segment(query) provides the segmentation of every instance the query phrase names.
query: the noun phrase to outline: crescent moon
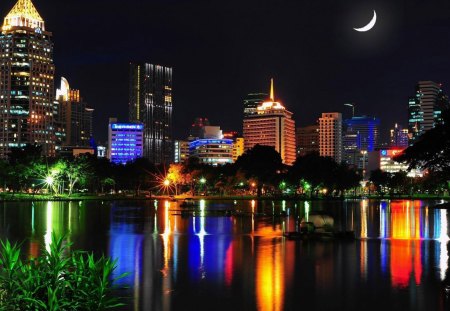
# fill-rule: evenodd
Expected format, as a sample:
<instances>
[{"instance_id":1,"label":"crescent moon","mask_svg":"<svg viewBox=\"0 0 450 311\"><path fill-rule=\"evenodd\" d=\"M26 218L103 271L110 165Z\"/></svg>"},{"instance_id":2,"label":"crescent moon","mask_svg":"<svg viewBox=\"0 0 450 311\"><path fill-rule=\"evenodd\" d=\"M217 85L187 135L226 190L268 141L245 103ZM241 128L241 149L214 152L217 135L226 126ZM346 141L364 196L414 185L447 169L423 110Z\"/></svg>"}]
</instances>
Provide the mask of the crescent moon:
<instances>
[{"instance_id":1,"label":"crescent moon","mask_svg":"<svg viewBox=\"0 0 450 311\"><path fill-rule=\"evenodd\" d=\"M365 26L361 28L352 28L355 30L359 32L365 32L370 30L375 26L377 18L376 12L374 9L374 15L371 21Z\"/></svg>"}]
</instances>

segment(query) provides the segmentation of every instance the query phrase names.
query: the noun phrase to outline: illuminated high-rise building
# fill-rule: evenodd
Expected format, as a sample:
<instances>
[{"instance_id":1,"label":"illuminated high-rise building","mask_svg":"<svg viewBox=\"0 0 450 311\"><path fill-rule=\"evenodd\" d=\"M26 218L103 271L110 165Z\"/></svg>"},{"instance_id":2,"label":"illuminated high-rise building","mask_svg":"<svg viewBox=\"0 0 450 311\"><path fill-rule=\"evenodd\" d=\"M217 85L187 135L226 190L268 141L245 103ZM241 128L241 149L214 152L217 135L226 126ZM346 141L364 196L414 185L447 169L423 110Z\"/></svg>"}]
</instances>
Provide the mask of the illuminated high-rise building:
<instances>
[{"instance_id":1,"label":"illuminated high-rise building","mask_svg":"<svg viewBox=\"0 0 450 311\"><path fill-rule=\"evenodd\" d=\"M322 113L322 116L319 120L319 142L320 156L328 157L332 157L336 162L341 163L343 158L342 157L342 114L337 112L333 112L329 113Z\"/></svg>"},{"instance_id":2,"label":"illuminated high-rise building","mask_svg":"<svg viewBox=\"0 0 450 311\"><path fill-rule=\"evenodd\" d=\"M57 89L56 98L58 105L58 113L55 118L55 127L59 128L61 126L64 130L65 138L62 142L62 146L82 147L90 146L90 142L92 137L92 129L93 113L94 109L90 108L83 100L80 96L80 91L75 89L71 89L67 80L62 76L60 89Z\"/></svg>"},{"instance_id":3,"label":"illuminated high-rise building","mask_svg":"<svg viewBox=\"0 0 450 311\"><path fill-rule=\"evenodd\" d=\"M42 146L43 154L52 157L55 153L55 140L53 123L54 95L54 74L52 33L46 30L44 21L30 0L19 0L4 19L0 36L0 158L6 158L13 147L23 147L28 144L38 145Z\"/></svg>"},{"instance_id":4,"label":"illuminated high-rise building","mask_svg":"<svg viewBox=\"0 0 450 311\"><path fill-rule=\"evenodd\" d=\"M173 151L174 143L172 139L172 68L148 63L136 64L132 63L130 66L130 83L129 106L129 122L141 122L144 126L144 157L156 164L173 162Z\"/></svg>"},{"instance_id":5,"label":"illuminated high-rise building","mask_svg":"<svg viewBox=\"0 0 450 311\"><path fill-rule=\"evenodd\" d=\"M292 118L292 112L288 111L281 103L275 101L273 83L272 79L270 98L258 106L256 114L249 115L244 119L243 126L243 134L245 150L249 150L258 144L272 147L279 152L284 164L291 165L296 161L296 149L295 122Z\"/></svg>"},{"instance_id":6,"label":"illuminated high-rise building","mask_svg":"<svg viewBox=\"0 0 450 311\"><path fill-rule=\"evenodd\" d=\"M420 136L425 132L433 128L442 122L442 111L449 108L449 98L444 94L441 84L431 81L419 81L416 88L416 92L415 96L410 98L408 112L409 116L408 121L409 126L410 144L413 144L417 139Z\"/></svg>"},{"instance_id":7,"label":"illuminated high-rise building","mask_svg":"<svg viewBox=\"0 0 450 311\"><path fill-rule=\"evenodd\" d=\"M379 147L379 135L380 119L375 117L361 116L353 116L353 117L344 121L343 150L344 151L343 156L346 163L356 168L363 169L367 166L367 152L373 151Z\"/></svg>"}]
</instances>

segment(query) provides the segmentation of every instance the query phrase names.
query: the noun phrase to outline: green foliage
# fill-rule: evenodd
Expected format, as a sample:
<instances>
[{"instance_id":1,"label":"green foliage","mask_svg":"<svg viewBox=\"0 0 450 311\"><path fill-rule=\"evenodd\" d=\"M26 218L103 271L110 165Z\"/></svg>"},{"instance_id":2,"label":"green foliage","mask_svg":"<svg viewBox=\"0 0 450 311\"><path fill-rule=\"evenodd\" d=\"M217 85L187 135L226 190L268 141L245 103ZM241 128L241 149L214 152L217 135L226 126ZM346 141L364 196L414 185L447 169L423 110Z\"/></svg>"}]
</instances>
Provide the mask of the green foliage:
<instances>
[{"instance_id":1,"label":"green foliage","mask_svg":"<svg viewBox=\"0 0 450 311\"><path fill-rule=\"evenodd\" d=\"M96 261L93 255L78 251L70 251L71 244L66 242L65 238L57 238L53 235L49 250L44 250L42 257L21 261L20 245L16 244L12 245L9 241L1 242L0 255L0 310L44 310L48 311L67 310L103 310L115 308L123 305L118 298L113 296L112 292L115 288L114 283L118 278L111 280L112 273L116 267L116 262L103 256ZM126 276L122 274L119 278Z\"/></svg>"},{"instance_id":2,"label":"green foliage","mask_svg":"<svg viewBox=\"0 0 450 311\"><path fill-rule=\"evenodd\" d=\"M432 129L424 133L413 145L409 147L401 154L395 160L402 162L404 161L408 163L410 169L415 168L424 169L434 174L445 183L450 179L450 110L445 110L442 115L443 119L443 123L437 125Z\"/></svg>"}]
</instances>

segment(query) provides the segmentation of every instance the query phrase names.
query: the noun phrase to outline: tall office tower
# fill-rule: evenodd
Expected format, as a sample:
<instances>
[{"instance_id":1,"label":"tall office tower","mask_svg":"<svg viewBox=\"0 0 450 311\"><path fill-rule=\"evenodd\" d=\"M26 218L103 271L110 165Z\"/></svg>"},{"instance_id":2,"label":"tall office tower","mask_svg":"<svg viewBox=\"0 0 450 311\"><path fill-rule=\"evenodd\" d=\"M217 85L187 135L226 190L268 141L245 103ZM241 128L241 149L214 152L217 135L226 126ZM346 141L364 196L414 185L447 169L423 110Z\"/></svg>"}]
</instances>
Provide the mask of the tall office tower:
<instances>
[{"instance_id":1,"label":"tall office tower","mask_svg":"<svg viewBox=\"0 0 450 311\"><path fill-rule=\"evenodd\" d=\"M244 118L257 114L257 107L267 100L268 94L264 93L251 93L247 95L246 99L244 99Z\"/></svg>"},{"instance_id":2,"label":"tall office tower","mask_svg":"<svg viewBox=\"0 0 450 311\"><path fill-rule=\"evenodd\" d=\"M342 114L337 112L332 112L330 113L322 113L322 116L319 120L319 142L320 156L332 157L336 162L341 163L343 158L342 157Z\"/></svg>"},{"instance_id":3,"label":"tall office tower","mask_svg":"<svg viewBox=\"0 0 450 311\"><path fill-rule=\"evenodd\" d=\"M141 64L132 64L130 66L130 83L129 106L129 122L139 122L144 124L144 156L156 164L173 162L173 148L174 144L172 140L172 68L147 63Z\"/></svg>"},{"instance_id":4,"label":"tall office tower","mask_svg":"<svg viewBox=\"0 0 450 311\"><path fill-rule=\"evenodd\" d=\"M432 81L419 81L416 88L416 92L415 96L409 99L409 123L410 143L413 144L415 140L425 132L433 128L437 124L442 123L442 111L449 108L449 98L444 93L442 89L442 85Z\"/></svg>"},{"instance_id":5,"label":"tall office tower","mask_svg":"<svg viewBox=\"0 0 450 311\"><path fill-rule=\"evenodd\" d=\"M94 109L88 107L87 103L83 101L80 95L80 91L75 89L71 89L67 80L62 76L60 89L57 89L56 95L56 99L58 103L58 113L55 119L55 128L63 127L65 134L65 139L61 145L77 147L83 146L90 146L90 142L93 132L92 128L93 114Z\"/></svg>"},{"instance_id":6,"label":"tall office tower","mask_svg":"<svg viewBox=\"0 0 450 311\"><path fill-rule=\"evenodd\" d=\"M54 74L52 33L45 30L45 23L30 0L19 0L5 18L0 35L0 158L6 158L13 147L22 147L28 144L34 144L42 146L44 156L53 156L55 152L55 142L53 123L54 95Z\"/></svg>"},{"instance_id":7,"label":"tall office tower","mask_svg":"<svg viewBox=\"0 0 450 311\"><path fill-rule=\"evenodd\" d=\"M281 103L275 101L273 83L272 78L271 87L270 98L257 107L257 114L250 115L243 120L243 129L244 147L246 151L258 144L274 147L280 154L284 164L291 165L295 162L296 158L295 122L292 118L292 112L288 111Z\"/></svg>"},{"instance_id":8,"label":"tall office tower","mask_svg":"<svg viewBox=\"0 0 450 311\"><path fill-rule=\"evenodd\" d=\"M380 119L375 117L359 116L355 116L350 119L346 119L344 122L344 133L343 137L344 159L347 164L363 170L367 166L367 152L373 151L379 147L379 135Z\"/></svg>"},{"instance_id":9,"label":"tall office tower","mask_svg":"<svg viewBox=\"0 0 450 311\"><path fill-rule=\"evenodd\" d=\"M403 129L401 125L399 125L396 123L393 129L390 130L390 147L404 148L408 147L408 129Z\"/></svg>"},{"instance_id":10,"label":"tall office tower","mask_svg":"<svg viewBox=\"0 0 450 311\"><path fill-rule=\"evenodd\" d=\"M306 127L296 128L297 154L299 156L304 156L311 153L315 152L319 153L319 125L311 125Z\"/></svg>"}]
</instances>

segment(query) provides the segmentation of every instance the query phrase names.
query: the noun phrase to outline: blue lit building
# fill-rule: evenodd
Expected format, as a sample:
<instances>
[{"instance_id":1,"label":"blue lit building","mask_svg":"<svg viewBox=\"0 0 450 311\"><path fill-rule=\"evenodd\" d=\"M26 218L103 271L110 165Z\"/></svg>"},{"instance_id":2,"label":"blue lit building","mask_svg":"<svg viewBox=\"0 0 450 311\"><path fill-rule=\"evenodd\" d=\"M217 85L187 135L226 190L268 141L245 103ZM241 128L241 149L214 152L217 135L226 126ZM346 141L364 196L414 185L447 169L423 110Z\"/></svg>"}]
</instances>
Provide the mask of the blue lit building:
<instances>
[{"instance_id":1,"label":"blue lit building","mask_svg":"<svg viewBox=\"0 0 450 311\"><path fill-rule=\"evenodd\" d=\"M199 139L190 143L189 147L190 157L197 157L201 163L214 166L223 165L229 163L233 163L233 139Z\"/></svg>"},{"instance_id":2,"label":"blue lit building","mask_svg":"<svg viewBox=\"0 0 450 311\"><path fill-rule=\"evenodd\" d=\"M202 127L198 138L189 143L189 156L198 158L200 163L214 166L223 165L229 163L233 163L233 139L224 139L222 131L219 126L208 126L210 125Z\"/></svg>"},{"instance_id":3,"label":"blue lit building","mask_svg":"<svg viewBox=\"0 0 450 311\"><path fill-rule=\"evenodd\" d=\"M378 148L379 140L379 135L380 119L375 117L361 116L356 116L344 121L344 133L343 137L344 157L346 163L357 168L364 170L367 165L367 153L373 151Z\"/></svg>"},{"instance_id":4,"label":"blue lit building","mask_svg":"<svg viewBox=\"0 0 450 311\"><path fill-rule=\"evenodd\" d=\"M109 135L108 140L109 144L108 153L108 157L111 162L118 164L125 164L130 161L132 161L143 156L143 139L144 125L139 123L117 123L117 119L110 119L109 128Z\"/></svg>"}]
</instances>

